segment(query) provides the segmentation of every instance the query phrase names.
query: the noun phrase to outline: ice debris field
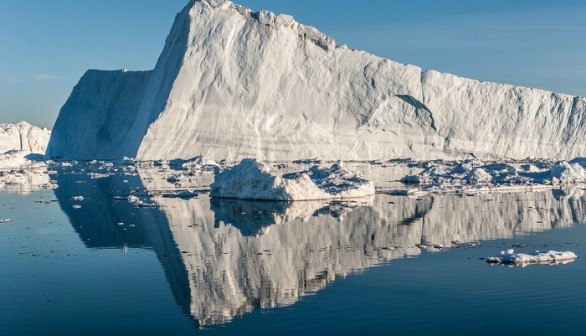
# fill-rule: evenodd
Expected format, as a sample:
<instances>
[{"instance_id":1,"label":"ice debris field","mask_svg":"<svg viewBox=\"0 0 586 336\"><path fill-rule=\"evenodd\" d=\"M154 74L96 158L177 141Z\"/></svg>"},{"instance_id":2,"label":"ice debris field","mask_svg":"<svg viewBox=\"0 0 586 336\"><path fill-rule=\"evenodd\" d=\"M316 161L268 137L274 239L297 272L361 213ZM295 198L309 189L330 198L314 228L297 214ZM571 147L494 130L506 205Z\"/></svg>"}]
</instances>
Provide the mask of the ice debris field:
<instances>
[{"instance_id":1,"label":"ice debris field","mask_svg":"<svg viewBox=\"0 0 586 336\"><path fill-rule=\"evenodd\" d=\"M525 191L540 190L575 184L586 184L586 171L584 167L586 161L583 157L568 161L560 161L532 159L484 162L480 160L463 160L447 161L441 160L406 163L410 166L422 169L417 174L407 175L401 178L401 182L412 186L403 191L396 189L397 193L403 192L409 194L434 193L463 192L470 193L492 191Z\"/></svg>"},{"instance_id":2,"label":"ice debris field","mask_svg":"<svg viewBox=\"0 0 586 336\"><path fill-rule=\"evenodd\" d=\"M329 162L316 159L305 159L277 162L263 162L252 158L239 161L213 160L199 155L189 159L153 160L142 161L129 158L117 160L51 160L43 155L51 132L37 128L26 123L20 123L15 125L2 124L0 137L6 139L4 153L0 153L0 188L24 191L59 187L50 175L62 170L73 170L94 179L123 174L142 175L146 183L157 181L156 189L167 190L166 197L191 198L198 196L196 190L210 191L212 197L258 200L329 200L354 198L383 193L415 196L425 194L527 191L537 191L572 185L586 187L586 159L578 158L568 161L561 161L540 159L485 161L476 159L464 160L424 160L398 159L367 161ZM26 150L22 150L21 142L16 140L22 136L18 131L25 124L25 132L28 136ZM10 148L6 144L14 144Z\"/></svg>"}]
</instances>

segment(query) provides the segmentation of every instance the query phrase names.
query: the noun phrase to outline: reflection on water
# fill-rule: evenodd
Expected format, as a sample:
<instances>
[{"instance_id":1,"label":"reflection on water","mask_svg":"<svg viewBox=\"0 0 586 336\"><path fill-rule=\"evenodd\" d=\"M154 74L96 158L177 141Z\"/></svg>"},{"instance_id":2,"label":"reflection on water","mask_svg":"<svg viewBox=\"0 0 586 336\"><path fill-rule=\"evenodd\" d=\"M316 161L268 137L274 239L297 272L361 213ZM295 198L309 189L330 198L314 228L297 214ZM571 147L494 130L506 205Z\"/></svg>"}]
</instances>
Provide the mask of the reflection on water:
<instances>
[{"instance_id":1,"label":"reflection on water","mask_svg":"<svg viewBox=\"0 0 586 336\"><path fill-rule=\"evenodd\" d=\"M501 238L569 226L586 220L586 200L581 189L525 194L493 194L470 196L448 195L417 198L383 195L371 199L333 203L311 202L281 203L215 200L204 194L195 199L166 198L145 188L140 176L110 176L95 179L63 169L54 176L60 187L55 192L60 204L83 242L90 248L122 248L126 246L150 248L157 253L178 304L201 325L224 323L257 307L270 308L294 304L305 294L320 291L335 279L399 258L419 255L423 249L435 250L468 242ZM138 208L128 201L128 195L134 195L159 205L155 208ZM84 196L83 202L72 200L73 196Z\"/></svg>"}]
</instances>

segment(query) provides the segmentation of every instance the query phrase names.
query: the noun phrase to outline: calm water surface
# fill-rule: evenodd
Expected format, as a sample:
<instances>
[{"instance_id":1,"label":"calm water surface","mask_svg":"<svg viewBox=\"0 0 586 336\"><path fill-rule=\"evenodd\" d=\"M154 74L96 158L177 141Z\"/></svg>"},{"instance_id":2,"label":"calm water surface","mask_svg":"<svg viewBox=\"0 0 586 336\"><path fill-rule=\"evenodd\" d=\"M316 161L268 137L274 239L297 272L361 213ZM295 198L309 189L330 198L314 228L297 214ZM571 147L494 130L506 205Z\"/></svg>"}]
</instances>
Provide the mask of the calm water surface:
<instances>
[{"instance_id":1,"label":"calm water surface","mask_svg":"<svg viewBox=\"0 0 586 336\"><path fill-rule=\"evenodd\" d=\"M430 335L461 334L577 335L586 328L586 271L583 257L565 265L534 265L523 267L489 266L483 259L519 243L528 245L518 251L549 250L569 250L586 257L586 197L582 189L530 193L465 196L451 195L415 198L381 195L354 203L264 203L212 200L204 193L193 199L170 198L165 193L148 193L149 178L134 176L96 178L64 173L56 175L59 189L28 194L0 193L0 218L11 218L12 222L0 224L0 328L2 335L140 335L327 334L405 334ZM126 199L135 194L144 204L140 207Z\"/></svg>"}]
</instances>

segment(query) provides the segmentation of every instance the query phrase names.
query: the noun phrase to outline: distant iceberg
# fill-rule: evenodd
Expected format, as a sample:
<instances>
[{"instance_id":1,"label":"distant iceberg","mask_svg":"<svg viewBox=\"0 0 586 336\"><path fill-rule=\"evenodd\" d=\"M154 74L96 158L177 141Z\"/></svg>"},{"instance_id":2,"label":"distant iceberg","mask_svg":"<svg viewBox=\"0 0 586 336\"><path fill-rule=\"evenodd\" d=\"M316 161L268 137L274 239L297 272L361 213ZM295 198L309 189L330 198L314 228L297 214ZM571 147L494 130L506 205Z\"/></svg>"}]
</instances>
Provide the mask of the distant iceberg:
<instances>
[{"instance_id":1,"label":"distant iceberg","mask_svg":"<svg viewBox=\"0 0 586 336\"><path fill-rule=\"evenodd\" d=\"M51 133L51 131L45 128L36 127L25 121L12 124L0 124L0 189L16 190L20 192L26 192L38 189L52 188L56 187L49 179L46 173L46 165L44 161L45 153Z\"/></svg>"},{"instance_id":2,"label":"distant iceberg","mask_svg":"<svg viewBox=\"0 0 586 336\"><path fill-rule=\"evenodd\" d=\"M10 151L24 151L30 153L45 154L51 133L51 131L45 128L34 126L25 121L22 121L17 123L4 123L0 124L0 154Z\"/></svg>"}]
</instances>

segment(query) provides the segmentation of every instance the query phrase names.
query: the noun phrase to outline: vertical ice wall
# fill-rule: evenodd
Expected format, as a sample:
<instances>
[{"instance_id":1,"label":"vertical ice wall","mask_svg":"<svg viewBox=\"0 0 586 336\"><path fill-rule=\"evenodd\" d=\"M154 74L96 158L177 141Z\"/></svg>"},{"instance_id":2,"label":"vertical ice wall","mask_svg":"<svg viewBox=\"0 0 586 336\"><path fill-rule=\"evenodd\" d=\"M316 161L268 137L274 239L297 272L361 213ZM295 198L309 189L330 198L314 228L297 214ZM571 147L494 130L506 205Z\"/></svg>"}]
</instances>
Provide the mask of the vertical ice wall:
<instances>
[{"instance_id":1,"label":"vertical ice wall","mask_svg":"<svg viewBox=\"0 0 586 336\"><path fill-rule=\"evenodd\" d=\"M524 158L529 156L565 159L586 155L586 99L526 88L477 81L401 64L342 46L315 29L295 22L292 17L263 11L257 13L228 1L192 1L177 17L157 65L150 75L123 77L125 85L103 87L103 76L84 76L61 111L50 146L50 155L68 158L118 158L124 155L145 159L187 158L202 154L211 158L233 160L252 156L263 159L286 160L313 157L325 159L387 159L393 157L410 157L420 159L473 156L481 158ZM104 133L121 136L103 137L91 130L97 123ZM125 112L124 121L115 116Z\"/></svg>"}]
</instances>

